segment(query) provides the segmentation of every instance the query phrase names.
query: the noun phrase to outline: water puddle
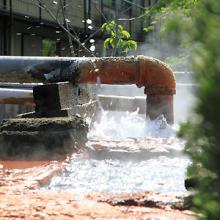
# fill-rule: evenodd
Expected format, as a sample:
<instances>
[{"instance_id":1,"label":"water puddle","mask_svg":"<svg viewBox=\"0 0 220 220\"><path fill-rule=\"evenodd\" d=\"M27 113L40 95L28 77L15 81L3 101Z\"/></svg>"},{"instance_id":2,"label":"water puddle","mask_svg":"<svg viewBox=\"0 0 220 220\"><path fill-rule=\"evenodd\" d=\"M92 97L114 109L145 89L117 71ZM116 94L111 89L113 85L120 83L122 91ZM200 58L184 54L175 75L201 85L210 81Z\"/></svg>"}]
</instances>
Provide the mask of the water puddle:
<instances>
[{"instance_id":1,"label":"water puddle","mask_svg":"<svg viewBox=\"0 0 220 220\"><path fill-rule=\"evenodd\" d=\"M166 192L185 192L184 181L186 169L190 162L188 158L183 153L184 145L184 141L175 137L175 128L168 125L162 116L154 121L147 120L136 112L132 113L116 112L118 113L104 112L99 121L94 124L88 135L89 140L85 148L85 152L80 155L74 155L70 160L61 176L57 176L53 178L47 188L52 190L63 191L86 192L139 192L143 191Z\"/></svg>"}]
</instances>

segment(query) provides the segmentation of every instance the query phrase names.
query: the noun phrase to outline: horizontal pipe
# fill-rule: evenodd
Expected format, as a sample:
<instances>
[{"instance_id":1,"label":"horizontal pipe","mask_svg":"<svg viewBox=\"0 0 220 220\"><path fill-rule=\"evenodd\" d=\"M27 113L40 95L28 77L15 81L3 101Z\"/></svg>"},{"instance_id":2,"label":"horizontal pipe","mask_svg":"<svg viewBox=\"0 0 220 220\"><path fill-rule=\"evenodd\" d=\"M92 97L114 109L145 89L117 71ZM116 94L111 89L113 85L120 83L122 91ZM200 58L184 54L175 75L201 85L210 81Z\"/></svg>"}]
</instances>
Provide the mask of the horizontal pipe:
<instances>
[{"instance_id":1,"label":"horizontal pipe","mask_svg":"<svg viewBox=\"0 0 220 220\"><path fill-rule=\"evenodd\" d=\"M105 110L122 111L136 111L138 107L139 109L139 113L141 114L145 114L146 110L146 105L144 104L147 98L143 97L134 97L124 96L102 95L98 95L98 98L102 106ZM28 105L34 105L33 95L33 91L28 89L16 89L0 88L0 104L7 104Z\"/></svg>"},{"instance_id":2,"label":"horizontal pipe","mask_svg":"<svg viewBox=\"0 0 220 220\"><path fill-rule=\"evenodd\" d=\"M4 88L0 88L0 104L10 104L27 105L34 105L33 97L33 93L32 89L18 89Z\"/></svg>"},{"instance_id":3,"label":"horizontal pipe","mask_svg":"<svg viewBox=\"0 0 220 220\"><path fill-rule=\"evenodd\" d=\"M15 88L22 89L32 89L34 86L43 85L42 83L12 83L4 82L0 82L0 88L8 88L17 89Z\"/></svg>"},{"instance_id":4,"label":"horizontal pipe","mask_svg":"<svg viewBox=\"0 0 220 220\"><path fill-rule=\"evenodd\" d=\"M77 65L78 63L89 59L90 58L67 57L42 57L8 56L0 56L0 82L4 82L25 83L33 83L46 82L48 81L46 77L48 73L49 73L55 70L58 72L73 64ZM61 76L59 80L64 81Z\"/></svg>"},{"instance_id":5,"label":"horizontal pipe","mask_svg":"<svg viewBox=\"0 0 220 220\"><path fill-rule=\"evenodd\" d=\"M22 83L47 82L53 82L70 81L74 83L92 83L115 84L135 84L140 87L145 85L145 94L153 94L158 93L162 94L166 93L171 94L175 94L176 84L174 75L168 66L167 66L162 62L154 58L141 56L136 57L116 58L112 57L98 58L93 58L61 57L22 57L0 56L0 82L18 82Z\"/></svg>"}]
</instances>

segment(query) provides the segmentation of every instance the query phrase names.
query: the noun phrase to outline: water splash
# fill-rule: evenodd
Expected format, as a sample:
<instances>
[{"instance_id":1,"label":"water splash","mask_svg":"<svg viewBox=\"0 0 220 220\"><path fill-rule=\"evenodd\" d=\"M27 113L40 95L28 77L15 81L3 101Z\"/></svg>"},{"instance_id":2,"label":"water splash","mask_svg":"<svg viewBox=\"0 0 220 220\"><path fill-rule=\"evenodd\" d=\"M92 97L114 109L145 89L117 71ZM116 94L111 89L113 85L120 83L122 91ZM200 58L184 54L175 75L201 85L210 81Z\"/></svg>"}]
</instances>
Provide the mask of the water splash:
<instances>
[{"instance_id":1,"label":"water splash","mask_svg":"<svg viewBox=\"0 0 220 220\"><path fill-rule=\"evenodd\" d=\"M145 191L168 192L185 192L184 183L184 173L183 171L187 164L187 160L174 158L170 159L162 156L156 159L152 159L135 163L131 161L122 162L119 160L106 159L108 160L80 159L74 160L74 162L67 167L63 175L53 178L49 188L55 190L85 192L136 192ZM171 171L172 168L172 175Z\"/></svg>"},{"instance_id":2,"label":"water splash","mask_svg":"<svg viewBox=\"0 0 220 220\"><path fill-rule=\"evenodd\" d=\"M166 121L165 117L162 115L156 119L152 121L148 119L146 120L145 116L138 115L138 109L134 112L120 112L102 111L101 116L99 122L95 122L90 131L88 135L89 138L98 137L98 138L111 139L137 138L155 137L164 137L162 138L174 137L176 133L173 127L169 125Z\"/></svg>"},{"instance_id":3,"label":"water splash","mask_svg":"<svg viewBox=\"0 0 220 220\"><path fill-rule=\"evenodd\" d=\"M124 112L111 112L103 111L99 121L93 124L88 135L89 140L87 144L85 153L72 158L61 176L54 177L48 187L49 189L61 191L90 192L138 192L145 191L168 192L185 192L184 181L186 168L190 162L182 152L184 148L185 142L177 138L175 129L167 123L165 118L161 116L154 121L146 120L144 116L139 115L137 111L132 113Z\"/></svg>"}]
</instances>

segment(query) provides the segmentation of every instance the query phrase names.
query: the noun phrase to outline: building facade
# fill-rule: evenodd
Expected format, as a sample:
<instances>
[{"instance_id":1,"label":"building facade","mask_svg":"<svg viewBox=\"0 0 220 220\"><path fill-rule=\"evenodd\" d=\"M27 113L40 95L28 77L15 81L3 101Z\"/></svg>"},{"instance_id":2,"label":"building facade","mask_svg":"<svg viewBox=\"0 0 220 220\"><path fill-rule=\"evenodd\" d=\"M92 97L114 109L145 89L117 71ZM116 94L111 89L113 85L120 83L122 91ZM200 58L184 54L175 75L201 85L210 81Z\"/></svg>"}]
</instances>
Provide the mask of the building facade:
<instances>
[{"instance_id":1,"label":"building facade","mask_svg":"<svg viewBox=\"0 0 220 220\"><path fill-rule=\"evenodd\" d=\"M146 6L152 4L152 0L78 0L0 0L0 55L36 56L77 56L90 55L69 35L64 31L62 27L68 30L71 35L83 44L86 48L91 48L91 52L96 56L102 56L107 54L103 46L104 36L101 30L101 25L106 22L115 19L116 15L116 9L121 24L132 34L132 38L138 41L143 41L143 19L134 19L143 14ZM117 2L118 9L115 7ZM72 54L71 51L71 44L72 46Z\"/></svg>"}]
</instances>

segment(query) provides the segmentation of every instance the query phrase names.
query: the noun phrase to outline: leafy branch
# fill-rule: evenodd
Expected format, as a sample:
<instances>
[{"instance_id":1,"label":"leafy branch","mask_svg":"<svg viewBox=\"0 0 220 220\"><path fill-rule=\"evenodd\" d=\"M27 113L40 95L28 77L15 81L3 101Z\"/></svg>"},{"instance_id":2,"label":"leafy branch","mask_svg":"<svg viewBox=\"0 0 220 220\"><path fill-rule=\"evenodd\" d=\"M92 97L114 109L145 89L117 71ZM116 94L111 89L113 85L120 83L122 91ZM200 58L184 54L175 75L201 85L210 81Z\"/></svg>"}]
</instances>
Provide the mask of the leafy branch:
<instances>
[{"instance_id":1,"label":"leafy branch","mask_svg":"<svg viewBox=\"0 0 220 220\"><path fill-rule=\"evenodd\" d=\"M199 0L161 0L160 2L151 7L147 7L145 12L147 17L149 18L150 16L150 22L148 26L144 28L144 31L147 32L152 31L158 23L162 24L161 32L165 33L166 32L172 31L181 32L181 33L185 31L185 26L187 29L192 22L194 8L198 5Z\"/></svg>"},{"instance_id":2,"label":"leafy branch","mask_svg":"<svg viewBox=\"0 0 220 220\"><path fill-rule=\"evenodd\" d=\"M116 26L116 24L114 20L113 21L107 22L102 25L102 31L106 34L110 36L104 40L104 46L107 50L109 48L118 49L122 52L126 52L137 49L137 42L131 39L131 37L130 33L126 30L124 28L121 24ZM116 27L117 29L117 34L116 31Z\"/></svg>"}]
</instances>

